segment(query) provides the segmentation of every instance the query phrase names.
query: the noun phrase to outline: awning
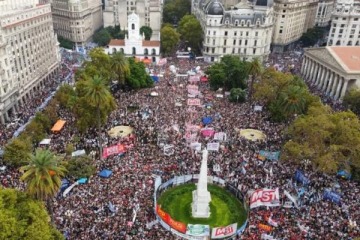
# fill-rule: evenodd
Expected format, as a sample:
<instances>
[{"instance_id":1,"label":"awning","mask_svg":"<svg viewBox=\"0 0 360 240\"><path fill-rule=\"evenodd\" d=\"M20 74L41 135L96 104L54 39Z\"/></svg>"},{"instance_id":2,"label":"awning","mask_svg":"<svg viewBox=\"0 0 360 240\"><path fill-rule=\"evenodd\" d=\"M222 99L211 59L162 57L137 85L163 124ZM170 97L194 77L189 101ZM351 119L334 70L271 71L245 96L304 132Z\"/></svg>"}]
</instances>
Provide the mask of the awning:
<instances>
[{"instance_id":1,"label":"awning","mask_svg":"<svg viewBox=\"0 0 360 240\"><path fill-rule=\"evenodd\" d=\"M66 122L67 121L62 120L58 120L54 125L51 130L53 132L59 132L63 127Z\"/></svg>"}]
</instances>

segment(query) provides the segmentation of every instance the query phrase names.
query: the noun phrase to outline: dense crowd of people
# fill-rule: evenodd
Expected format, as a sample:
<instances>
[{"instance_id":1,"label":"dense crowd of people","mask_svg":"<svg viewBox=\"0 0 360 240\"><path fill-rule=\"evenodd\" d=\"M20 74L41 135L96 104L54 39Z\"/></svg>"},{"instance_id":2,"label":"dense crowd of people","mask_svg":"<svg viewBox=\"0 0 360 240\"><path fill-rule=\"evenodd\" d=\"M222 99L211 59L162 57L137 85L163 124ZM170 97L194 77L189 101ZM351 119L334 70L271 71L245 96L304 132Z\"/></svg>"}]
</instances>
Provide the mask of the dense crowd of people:
<instances>
[{"instance_id":1,"label":"dense crowd of people","mask_svg":"<svg viewBox=\"0 0 360 240\"><path fill-rule=\"evenodd\" d=\"M125 92L119 91L114 93L118 107L111 114L101 133L104 147L122 143L128 147L125 154L110 156L102 160L97 153L94 158L97 172L109 168L113 174L108 178L103 178L97 175L92 176L87 183L78 185L65 197L60 195L54 199L54 217L57 228L69 239L107 239L162 240L179 239L157 224L149 228L149 223L155 220L153 196L154 188L154 177L159 174L164 181L177 175L195 174L199 172L201 155L190 148L189 143L184 137L187 125L199 125L213 128L217 132L225 132L228 138L221 143L220 151L211 151L209 155L209 175L218 176L239 189L245 197L249 191L264 188L273 189L280 188L280 207L260 207L249 210L249 223L243 234L233 239L352 239L360 235L360 229L357 225L360 220L359 202L357 198L360 186L355 182L314 172L306 162L300 167L310 182L304 186L293 178L298 167L282 162L258 159L259 150L280 151L284 140L281 133L286 128L286 124L270 122L266 110L254 112L254 106L247 103L237 104L217 95L226 96L225 92L212 92L207 82L197 82L200 93L201 106L187 107L189 77L177 77L177 74L186 74L190 72L204 72L209 65L201 60L177 59L173 57L163 66L151 66L151 72L163 76L154 88ZM67 123L60 133L49 136L52 140L50 149L63 154L67 143L72 142L77 150L84 149L88 152L98 152L97 129L91 129L84 135L80 135L75 126L76 119L64 110L59 113ZM277 68L282 71L291 71L296 74L300 70L301 52L297 51L282 55L272 55L266 64ZM111 128L122 125L134 128L134 133L131 137L111 138L108 133ZM265 140L253 141L240 136L239 129L250 129L261 130L266 136ZM332 189L341 195L341 204L323 200L322 194L325 189ZM11 176L5 187L19 186L11 172L3 172L0 176ZM195 140L204 146L213 140L198 133ZM159 142L174 146L172 154L165 154ZM284 191L286 191L296 198L296 203L284 206L289 200ZM271 231L259 230L259 224L271 225ZM203 117L212 117L213 121L206 126L202 122ZM176 73L168 70L176 68Z\"/></svg>"}]
</instances>

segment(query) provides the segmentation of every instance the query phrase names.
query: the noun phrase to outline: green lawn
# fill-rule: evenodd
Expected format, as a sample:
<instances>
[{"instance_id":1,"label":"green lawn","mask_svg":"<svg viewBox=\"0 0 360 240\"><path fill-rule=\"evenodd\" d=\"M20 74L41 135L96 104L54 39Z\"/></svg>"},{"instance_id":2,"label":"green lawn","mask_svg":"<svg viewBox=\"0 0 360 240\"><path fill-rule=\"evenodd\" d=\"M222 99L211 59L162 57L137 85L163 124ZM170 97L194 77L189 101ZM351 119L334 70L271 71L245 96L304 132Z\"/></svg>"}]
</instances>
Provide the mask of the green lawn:
<instances>
[{"instance_id":1,"label":"green lawn","mask_svg":"<svg viewBox=\"0 0 360 240\"><path fill-rule=\"evenodd\" d=\"M210 225L210 227L214 227L225 226L237 222L239 227L246 221L246 213L241 202L224 189L216 185L208 185L208 189L211 195L211 199L210 208L211 214L208 219L197 218L193 218L191 213L192 191L196 189L195 184L186 184L171 188L163 193L158 200L158 203L165 212L169 213L172 218L181 222L193 224L203 224Z\"/></svg>"}]
</instances>

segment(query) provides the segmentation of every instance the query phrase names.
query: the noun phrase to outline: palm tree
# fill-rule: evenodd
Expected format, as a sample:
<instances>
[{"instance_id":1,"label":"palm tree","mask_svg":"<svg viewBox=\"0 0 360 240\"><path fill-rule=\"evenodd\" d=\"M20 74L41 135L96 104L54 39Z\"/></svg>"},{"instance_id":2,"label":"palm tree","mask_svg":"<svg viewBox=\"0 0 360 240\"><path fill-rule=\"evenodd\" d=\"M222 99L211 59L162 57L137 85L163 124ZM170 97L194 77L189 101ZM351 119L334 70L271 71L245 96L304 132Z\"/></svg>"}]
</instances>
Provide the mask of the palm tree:
<instances>
[{"instance_id":1,"label":"palm tree","mask_svg":"<svg viewBox=\"0 0 360 240\"><path fill-rule=\"evenodd\" d=\"M100 160L102 157L102 149L101 126L101 114L105 112L106 117L115 107L115 103L114 99L104 81L102 77L95 75L94 77L84 82L84 97L88 102L92 106L96 108L97 121L98 133L98 138L100 153Z\"/></svg>"},{"instance_id":2,"label":"palm tree","mask_svg":"<svg viewBox=\"0 0 360 240\"><path fill-rule=\"evenodd\" d=\"M112 62L111 69L115 72L117 79L119 85L123 85L125 83L125 79L130 73L130 69L129 64L127 60L121 52L117 52L112 55Z\"/></svg>"},{"instance_id":3,"label":"palm tree","mask_svg":"<svg viewBox=\"0 0 360 240\"><path fill-rule=\"evenodd\" d=\"M306 108L306 102L307 104L306 97L306 89L302 87L294 85L291 85L284 91L280 94L280 105L283 109L283 111L286 115L290 116L296 114L300 114L304 112Z\"/></svg>"},{"instance_id":4,"label":"palm tree","mask_svg":"<svg viewBox=\"0 0 360 240\"><path fill-rule=\"evenodd\" d=\"M52 203L51 199L58 193L61 186L61 179L65 174L66 170L63 166L59 164L58 157L54 155L51 151L38 149L35 151L35 155L31 154L29 156L28 164L20 168L20 171L24 172L20 179L27 183L27 191L30 195L39 200L45 201L49 212L52 217Z\"/></svg>"},{"instance_id":5,"label":"palm tree","mask_svg":"<svg viewBox=\"0 0 360 240\"><path fill-rule=\"evenodd\" d=\"M262 71L262 66L260 61L258 58L254 58L250 64L249 63L248 70L248 74L251 75L250 85L249 88L249 100L250 104L252 103L253 87L255 80L261 75Z\"/></svg>"}]
</instances>

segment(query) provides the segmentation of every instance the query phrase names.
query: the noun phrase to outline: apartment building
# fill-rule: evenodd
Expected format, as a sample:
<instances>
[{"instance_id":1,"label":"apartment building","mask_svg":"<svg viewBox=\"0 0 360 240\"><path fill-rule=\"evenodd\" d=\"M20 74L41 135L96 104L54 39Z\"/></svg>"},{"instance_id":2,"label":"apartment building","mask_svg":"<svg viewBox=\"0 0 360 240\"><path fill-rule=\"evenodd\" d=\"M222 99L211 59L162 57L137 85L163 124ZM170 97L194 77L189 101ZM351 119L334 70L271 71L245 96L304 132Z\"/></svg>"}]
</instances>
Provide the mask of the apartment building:
<instances>
[{"instance_id":1,"label":"apartment building","mask_svg":"<svg viewBox=\"0 0 360 240\"><path fill-rule=\"evenodd\" d=\"M101 0L52 0L51 4L54 24L54 29L57 34L75 43L76 47L80 48L84 47L85 44L90 41L94 33L103 26L102 4Z\"/></svg>"},{"instance_id":2,"label":"apartment building","mask_svg":"<svg viewBox=\"0 0 360 240\"><path fill-rule=\"evenodd\" d=\"M37 90L56 73L60 62L60 57L57 39L54 33L51 10L50 4L39 5L37 1L27 1L7 0L1 2L1 9L8 9L5 11L0 11L0 122L4 123L9 120L9 114L17 112L19 104L25 104L30 97Z\"/></svg>"},{"instance_id":3,"label":"apartment building","mask_svg":"<svg viewBox=\"0 0 360 240\"><path fill-rule=\"evenodd\" d=\"M338 0L335 6L335 8L331 18L331 22L332 21L327 43L328 46L360 46L360 1L348 0Z\"/></svg>"}]
</instances>

